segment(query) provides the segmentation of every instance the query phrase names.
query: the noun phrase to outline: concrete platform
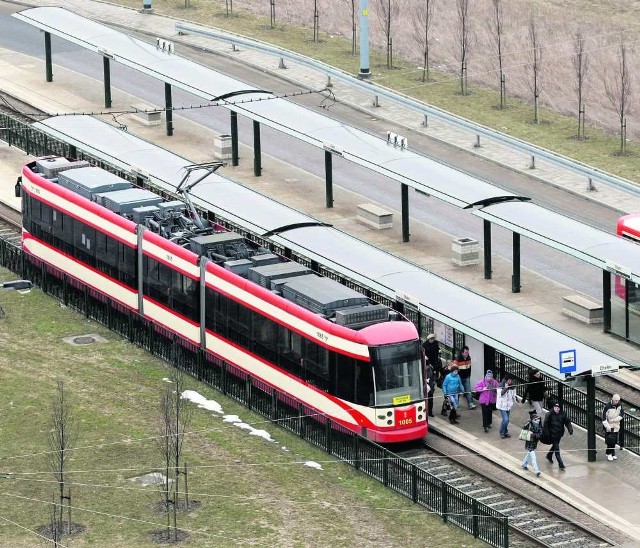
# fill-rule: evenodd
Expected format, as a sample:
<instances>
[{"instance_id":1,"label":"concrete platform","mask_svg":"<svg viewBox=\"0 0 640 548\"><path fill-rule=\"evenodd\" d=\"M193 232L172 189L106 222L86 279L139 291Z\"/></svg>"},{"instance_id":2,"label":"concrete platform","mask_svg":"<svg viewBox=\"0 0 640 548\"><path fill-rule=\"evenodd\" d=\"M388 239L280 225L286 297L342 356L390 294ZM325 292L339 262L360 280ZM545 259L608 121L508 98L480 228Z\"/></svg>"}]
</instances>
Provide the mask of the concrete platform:
<instances>
[{"instance_id":1,"label":"concrete platform","mask_svg":"<svg viewBox=\"0 0 640 548\"><path fill-rule=\"evenodd\" d=\"M482 419L480 406L473 410L466 410L465 401L461 407L459 424L451 425L446 418L439 415L430 419L430 430L444 434L502 467L509 470L568 503L589 516L634 539L640 547L640 457L628 451L615 450L619 460L611 461L605 460L605 444L602 438L597 439L597 462L587 462L587 447L586 430L574 426L574 435L565 434L560 444L561 454L567 470L561 471L555 461L551 465L544 457L550 446L539 444L536 453L541 476L537 478L531 470L525 472L520 466L525 453L524 442L517 437L521 427L529 418L528 412L534 408L526 404L516 405L511 413L509 432L513 437L502 439L498 432L501 421L499 410L493 412L493 427L486 434L482 427ZM442 391L437 389L434 409L436 413L441 408Z\"/></svg>"}]
</instances>

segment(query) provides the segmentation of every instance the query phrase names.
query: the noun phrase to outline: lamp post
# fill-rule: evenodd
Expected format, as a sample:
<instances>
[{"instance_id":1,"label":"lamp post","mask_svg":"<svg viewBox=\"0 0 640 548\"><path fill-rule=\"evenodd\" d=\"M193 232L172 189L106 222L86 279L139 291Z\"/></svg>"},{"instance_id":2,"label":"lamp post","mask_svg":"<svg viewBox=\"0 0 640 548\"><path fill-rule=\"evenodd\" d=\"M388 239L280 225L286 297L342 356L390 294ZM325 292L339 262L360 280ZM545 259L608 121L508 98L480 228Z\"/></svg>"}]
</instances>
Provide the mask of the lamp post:
<instances>
[{"instance_id":1,"label":"lamp post","mask_svg":"<svg viewBox=\"0 0 640 548\"><path fill-rule=\"evenodd\" d=\"M369 66L369 48L368 25L368 0L360 0L360 12L359 16L360 26L360 67L359 78L369 78L371 74Z\"/></svg>"}]
</instances>

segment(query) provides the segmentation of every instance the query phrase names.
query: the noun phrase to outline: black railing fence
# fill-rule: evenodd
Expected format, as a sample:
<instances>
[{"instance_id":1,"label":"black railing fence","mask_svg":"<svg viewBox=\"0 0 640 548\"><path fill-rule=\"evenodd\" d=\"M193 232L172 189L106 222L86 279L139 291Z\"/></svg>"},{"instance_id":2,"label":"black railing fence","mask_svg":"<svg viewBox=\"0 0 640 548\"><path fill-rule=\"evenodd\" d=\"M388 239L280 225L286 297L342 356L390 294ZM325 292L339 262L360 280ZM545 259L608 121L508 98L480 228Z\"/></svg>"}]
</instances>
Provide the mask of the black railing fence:
<instances>
[{"instance_id":1,"label":"black railing fence","mask_svg":"<svg viewBox=\"0 0 640 548\"><path fill-rule=\"evenodd\" d=\"M167 360L194 377L238 401L380 481L494 546L508 546L508 525L506 517L396 456L385 449L358 436L307 408L302 404L249 376L234 366L157 326L81 283L26 256L19 247L0 239L0 265L22 277L30 279L44 291L125 337L133 343ZM123 177L132 179L132 175L50 137L11 115L0 114L0 138L34 156L53 154L83 159ZM549 393L559 401L574 424L587 428L587 394L567 384L543 375ZM495 350L493 367L502 376L508 371L520 385L528 382L529 366ZM626 414L624 424L625 447L640 455L640 418ZM317 264L319 272L350 286L389 306L395 304L386 297ZM206 217L242 234L279 253L283 252L225 219L212 217L208 212L202 212ZM412 314L407 314L417 325L419 332L431 329L432 319L423 314ZM464 333L455 330L455 348L461 348L464 343ZM600 413L596 411L595 424L596 432L601 432ZM295 255L295 260L311 264L305 257ZM606 403L596 399L596 410L600 410Z\"/></svg>"},{"instance_id":2,"label":"black railing fence","mask_svg":"<svg viewBox=\"0 0 640 548\"><path fill-rule=\"evenodd\" d=\"M289 431L333 455L406 497L493 546L509 547L509 525L507 516L455 488L385 448L354 433L292 397L279 391L178 335L123 307L98 291L26 254L18 248L0 245L0 265L33 282L48 294L121 335L133 343L153 353L191 376L216 389Z\"/></svg>"}]
</instances>

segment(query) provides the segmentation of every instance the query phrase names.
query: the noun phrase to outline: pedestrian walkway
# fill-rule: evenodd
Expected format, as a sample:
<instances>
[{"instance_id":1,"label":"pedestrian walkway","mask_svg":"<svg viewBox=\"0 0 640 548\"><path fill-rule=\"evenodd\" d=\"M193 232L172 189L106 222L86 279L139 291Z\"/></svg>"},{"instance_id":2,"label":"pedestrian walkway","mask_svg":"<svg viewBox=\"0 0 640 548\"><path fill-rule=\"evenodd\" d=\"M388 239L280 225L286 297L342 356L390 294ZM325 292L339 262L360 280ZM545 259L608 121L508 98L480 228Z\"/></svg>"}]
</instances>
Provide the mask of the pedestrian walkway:
<instances>
[{"instance_id":1,"label":"pedestrian walkway","mask_svg":"<svg viewBox=\"0 0 640 548\"><path fill-rule=\"evenodd\" d=\"M492 280L483 280L482 265L460 267L453 264L451 258L451 235L419 222L412 221L411 243L403 243L399 222L391 229L377 230L356 221L356 205L369 199L339 187L334 188L335 207L327 210L324 205L324 180L271 157L263 156L263 177L254 178L252 162L243 160L238 167L225 166L224 175L399 256L404 257L431 271L565 332L633 362L640 363L640 349L604 334L598 325L587 325L561 315L562 297L570 293L570 289L531 271L524 270L522 274L523 293L510 293L511 263L499 257L494 258ZM587 464L585 432L576 427L574 436L565 438L562 445L568 470L561 472L544 461L543 445L538 452L543 475L539 478L519 467L525 449L516 436L502 440L497 433L499 420L496 412L493 430L485 434L482 429L479 409L464 412L460 424L454 427L437 415L431 422L432 429L444 432L539 486L556 494L586 513L604 521L640 541L640 530L636 518L640 488L640 458L624 451L617 462L604 461L603 441L599 440L598 462ZM34 106L50 113L101 110L103 102L103 83L56 66L54 83L43 82L44 61L12 53L0 52L0 90L20 96ZM167 137L163 127L147 127L131 116L123 116L118 119L127 125L130 132L196 162L212 159L213 132L176 114L175 125L180 129L171 137ZM121 26L173 39L173 20L90 0L74 0L73 7L77 13ZM22 165L31 158L1 143L0 154L0 200L13 200L13 185ZM114 108L124 108L139 100L115 89L112 94ZM516 433L527 417L528 405L513 410L512 433ZM335 87L339 99L363 103L368 102L348 90ZM286 77L305 79L305 69L299 72L290 65ZM616 200L615 195L604 188L597 193L597 198ZM240 158L252 158L252 150L241 145ZM256 59L252 61L264 69L274 60ZM47 0L30 0L30 5L55 5ZM390 112L386 114L397 122L403 118ZM635 380L637 373L619 373ZM323 75L314 74L315 79L324 79ZM375 110L379 117L384 106ZM179 37L196 41L205 39ZM429 132L437 130L430 123Z\"/></svg>"},{"instance_id":2,"label":"pedestrian walkway","mask_svg":"<svg viewBox=\"0 0 640 548\"><path fill-rule=\"evenodd\" d=\"M539 444L536 453L541 476L536 478L530 465L528 472L522 469L521 464L525 454L523 441L517 440L520 429L529 419L528 412L534 409L527 404L517 405L512 409L509 428L510 438L501 438L498 432L501 420L499 411L493 412L493 428L485 433L482 426L482 419L480 406L473 410L466 410L465 404L461 405L460 422L456 425L450 424L447 418L438 414L442 399L442 391L437 389L434 410L436 417L430 419L430 430L442 433L502 467L515 473L529 481L534 486L550 493L568 503L585 514L632 538L640 545L640 525L637 520L640 507L640 457L628 451L616 451L619 460L609 462L605 457L605 445L602 439L597 440L597 462L587 462L587 438L585 429L574 426L574 433L571 437L566 431L560 445L561 453L566 469L560 470L556 462L550 464L544 456L551 446Z\"/></svg>"}]
</instances>

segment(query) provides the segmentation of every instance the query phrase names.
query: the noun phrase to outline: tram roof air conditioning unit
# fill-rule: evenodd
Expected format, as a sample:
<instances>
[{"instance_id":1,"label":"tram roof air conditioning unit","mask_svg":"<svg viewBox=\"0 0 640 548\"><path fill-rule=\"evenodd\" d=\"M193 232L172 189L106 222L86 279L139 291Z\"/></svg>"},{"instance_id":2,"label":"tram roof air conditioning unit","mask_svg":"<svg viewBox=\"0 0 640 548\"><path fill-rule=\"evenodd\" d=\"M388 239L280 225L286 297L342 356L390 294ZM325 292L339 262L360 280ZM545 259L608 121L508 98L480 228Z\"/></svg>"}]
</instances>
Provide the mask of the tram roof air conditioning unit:
<instances>
[{"instance_id":1,"label":"tram roof air conditioning unit","mask_svg":"<svg viewBox=\"0 0 640 548\"><path fill-rule=\"evenodd\" d=\"M278 256L272 253L261 253L263 254L258 254L251 257L250 259L254 266L262 266L267 265L276 264L280 262L280 260Z\"/></svg>"},{"instance_id":2,"label":"tram roof air conditioning unit","mask_svg":"<svg viewBox=\"0 0 640 548\"><path fill-rule=\"evenodd\" d=\"M111 173L96 167L84 167L76 169L63 171L58 174L58 184L79 194L88 199L93 199L97 194L115 191L119 191L132 188L132 185L127 181Z\"/></svg>"},{"instance_id":3,"label":"tram roof air conditioning unit","mask_svg":"<svg viewBox=\"0 0 640 548\"><path fill-rule=\"evenodd\" d=\"M379 303L374 305L360 306L336 310L335 315L336 324L349 327L363 327L370 324L388 320L388 307Z\"/></svg>"},{"instance_id":4,"label":"tram roof air conditioning unit","mask_svg":"<svg viewBox=\"0 0 640 548\"><path fill-rule=\"evenodd\" d=\"M281 289L283 297L315 313L329 317L338 309L348 307L361 306L369 304L367 297L331 279L315 276L314 278L306 277L292 280Z\"/></svg>"},{"instance_id":5,"label":"tram roof air conditioning unit","mask_svg":"<svg viewBox=\"0 0 640 548\"><path fill-rule=\"evenodd\" d=\"M63 157L48 157L46 158L42 158L36 161L37 171L44 175L45 178L50 179L57 178L60 172L68 170L86 167L90 167L90 164L86 161L82 160L76 161L71 161Z\"/></svg>"},{"instance_id":6,"label":"tram roof air conditioning unit","mask_svg":"<svg viewBox=\"0 0 640 548\"><path fill-rule=\"evenodd\" d=\"M116 213L123 214L131 214L133 210L141 207L158 205L163 201L162 197L148 190L137 188L130 188L124 190L102 193L96 195L96 201L108 209Z\"/></svg>"},{"instance_id":7,"label":"tram roof air conditioning unit","mask_svg":"<svg viewBox=\"0 0 640 548\"><path fill-rule=\"evenodd\" d=\"M294 262L279 262L279 263L249 268L249 279L265 288L271 289L271 283L276 280L281 278L301 276L312 273L310 269Z\"/></svg>"}]
</instances>

